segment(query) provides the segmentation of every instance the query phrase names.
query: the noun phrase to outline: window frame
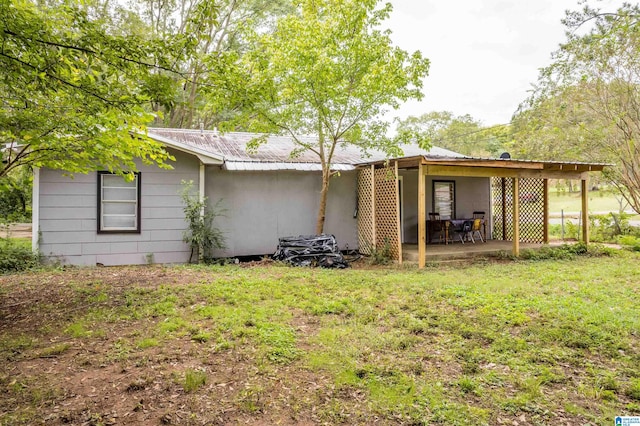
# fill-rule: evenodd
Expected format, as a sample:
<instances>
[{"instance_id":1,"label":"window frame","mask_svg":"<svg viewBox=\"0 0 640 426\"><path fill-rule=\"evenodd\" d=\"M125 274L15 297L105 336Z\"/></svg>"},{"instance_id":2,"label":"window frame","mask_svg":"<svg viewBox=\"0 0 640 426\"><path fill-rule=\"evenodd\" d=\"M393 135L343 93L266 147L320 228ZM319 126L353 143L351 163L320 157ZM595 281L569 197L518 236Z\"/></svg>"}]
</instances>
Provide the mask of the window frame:
<instances>
[{"instance_id":1,"label":"window frame","mask_svg":"<svg viewBox=\"0 0 640 426\"><path fill-rule=\"evenodd\" d=\"M433 212L440 213L441 219L456 219L456 180L432 180L432 206ZM436 201L436 188L437 184L445 184L450 185L452 194L451 205L451 215L449 218L443 217L442 213L439 211L437 202Z\"/></svg>"},{"instance_id":2,"label":"window frame","mask_svg":"<svg viewBox=\"0 0 640 426\"><path fill-rule=\"evenodd\" d=\"M103 204L105 201L103 198L103 177L116 175L117 174L107 171L97 171L97 234L141 234L141 172L134 172L136 185L135 192L136 196L135 203L136 205L134 209L135 213L135 228L117 228L115 227L103 228ZM105 202L127 202L122 200L108 200Z\"/></svg>"}]
</instances>

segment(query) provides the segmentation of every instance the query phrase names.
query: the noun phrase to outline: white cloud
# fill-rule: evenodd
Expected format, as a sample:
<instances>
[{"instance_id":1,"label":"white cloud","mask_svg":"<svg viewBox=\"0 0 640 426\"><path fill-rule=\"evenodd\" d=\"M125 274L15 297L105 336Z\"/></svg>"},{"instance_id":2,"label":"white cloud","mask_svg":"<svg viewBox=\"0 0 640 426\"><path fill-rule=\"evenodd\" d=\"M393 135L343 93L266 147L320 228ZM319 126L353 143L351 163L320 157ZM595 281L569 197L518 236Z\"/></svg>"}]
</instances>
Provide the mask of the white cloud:
<instances>
[{"instance_id":1,"label":"white cloud","mask_svg":"<svg viewBox=\"0 0 640 426\"><path fill-rule=\"evenodd\" d=\"M487 125L507 123L519 105L527 96L532 84L537 80L539 69L549 64L551 55L565 39L564 30L561 20L565 15L565 9L576 10L581 9L576 0L538 0L534 1L474 0L441 1L409 0L395 0L393 13L387 24L393 33L392 38L397 45L408 51L420 50L431 62L430 76L426 78L424 87L425 97L422 102L409 102L393 114L403 118L409 115L418 115L431 111L449 110L459 115L470 114ZM616 0L604 0L594 4L605 10L614 10L623 2Z\"/></svg>"}]
</instances>

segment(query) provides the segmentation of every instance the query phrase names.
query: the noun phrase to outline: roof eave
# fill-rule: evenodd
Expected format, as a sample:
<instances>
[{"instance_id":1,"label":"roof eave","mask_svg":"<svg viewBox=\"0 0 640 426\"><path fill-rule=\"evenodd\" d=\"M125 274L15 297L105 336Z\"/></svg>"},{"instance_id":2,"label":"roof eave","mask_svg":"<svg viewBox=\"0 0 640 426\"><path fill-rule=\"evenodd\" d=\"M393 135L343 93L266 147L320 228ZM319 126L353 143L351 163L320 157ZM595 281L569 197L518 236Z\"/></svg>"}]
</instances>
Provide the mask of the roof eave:
<instances>
[{"instance_id":1,"label":"roof eave","mask_svg":"<svg viewBox=\"0 0 640 426\"><path fill-rule=\"evenodd\" d=\"M146 136L170 148L196 156L204 165L220 165L224 164L225 160L223 156L217 156L203 150L160 135L149 132Z\"/></svg>"}]
</instances>

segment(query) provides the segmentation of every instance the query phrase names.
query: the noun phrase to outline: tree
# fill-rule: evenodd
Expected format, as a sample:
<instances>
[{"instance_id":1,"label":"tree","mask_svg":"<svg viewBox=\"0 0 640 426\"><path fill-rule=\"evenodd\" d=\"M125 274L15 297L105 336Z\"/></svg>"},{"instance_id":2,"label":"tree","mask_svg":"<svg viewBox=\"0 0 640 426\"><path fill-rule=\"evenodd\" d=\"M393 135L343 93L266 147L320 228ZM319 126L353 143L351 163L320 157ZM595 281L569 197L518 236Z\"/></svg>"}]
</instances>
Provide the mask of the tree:
<instances>
[{"instance_id":1,"label":"tree","mask_svg":"<svg viewBox=\"0 0 640 426\"><path fill-rule=\"evenodd\" d=\"M322 166L322 184L315 233L323 233L328 192L332 175L331 165L334 153L339 144L353 144L364 150L375 148L399 154L398 141L405 141L411 136L410 132L401 132L395 140L387 136L389 124L381 118L388 108L397 108L401 102L411 98L421 98L422 78L427 75L429 62L418 52L410 54L392 45L388 31L380 31L379 24L390 15L391 4L377 9L378 0L303 0L297 3L297 12L277 20L275 31L264 33L253 32L248 37L252 44L250 50L238 59L235 79L228 81L228 92L236 95L241 114L229 125L242 125L253 131L290 135L298 146L290 156L309 150L317 155ZM310 144L304 135L317 135L317 142ZM256 148L263 139L256 141Z\"/></svg>"},{"instance_id":2,"label":"tree","mask_svg":"<svg viewBox=\"0 0 640 426\"><path fill-rule=\"evenodd\" d=\"M2 158L0 177L21 166L43 166L75 172L85 172L99 167L113 171L126 171L135 168L134 158L141 158L143 162L162 164L169 156L160 145L140 135L132 137L132 133L143 132L144 126L153 117L143 109L148 100L145 94L144 82L152 70L160 68L169 69L170 64L164 53L167 48L166 43L144 40L132 35L126 36L111 34L104 19L92 19L87 11L68 4L0 1L0 94L0 142Z\"/></svg>"},{"instance_id":3,"label":"tree","mask_svg":"<svg viewBox=\"0 0 640 426\"><path fill-rule=\"evenodd\" d=\"M156 124L172 127L191 128L201 125L209 129L223 120L228 113L223 106L216 104L216 108L207 108L207 103L202 90L202 86L209 86L209 93L220 87L220 76L226 72L226 59L228 55L234 56L246 50L247 45L242 36L244 26L269 29L274 17L281 16L291 10L290 0L139 0L132 4L133 10L120 10L121 15L128 15L122 20L130 27L145 28L148 33L160 38L175 37L187 37L194 41L193 48L188 51L175 66L180 69L181 75L172 74L159 70L150 76L149 85L150 89L149 95L153 102L153 111L164 113L156 118Z\"/></svg>"},{"instance_id":4,"label":"tree","mask_svg":"<svg viewBox=\"0 0 640 426\"><path fill-rule=\"evenodd\" d=\"M411 116L400 122L397 127L398 132L409 129L423 135L424 139L430 141L431 144L460 153L473 156L498 156L509 142L508 127L503 125L488 127L484 127L480 121L474 119L469 115L456 116L450 111L434 111L417 117Z\"/></svg>"},{"instance_id":5,"label":"tree","mask_svg":"<svg viewBox=\"0 0 640 426\"><path fill-rule=\"evenodd\" d=\"M516 117L515 124L517 144L523 151L540 152L543 157L558 159L580 155L592 161L614 162L616 166L606 169L604 175L622 194L636 212L640 212L640 94L640 28L638 24L640 8L626 4L614 13L604 13L586 6L582 11L569 13L564 21L568 28L567 41L554 55L554 62L542 71L533 95L522 106Z\"/></svg>"}]
</instances>

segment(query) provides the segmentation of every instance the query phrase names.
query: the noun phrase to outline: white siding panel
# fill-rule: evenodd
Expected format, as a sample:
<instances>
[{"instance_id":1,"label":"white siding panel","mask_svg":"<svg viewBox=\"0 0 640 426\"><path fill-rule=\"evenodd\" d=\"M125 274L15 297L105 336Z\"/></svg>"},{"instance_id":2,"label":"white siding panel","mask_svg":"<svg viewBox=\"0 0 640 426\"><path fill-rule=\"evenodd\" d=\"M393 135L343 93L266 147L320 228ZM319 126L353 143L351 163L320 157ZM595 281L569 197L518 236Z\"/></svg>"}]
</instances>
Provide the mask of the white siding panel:
<instances>
[{"instance_id":1,"label":"white siding panel","mask_svg":"<svg viewBox=\"0 0 640 426\"><path fill-rule=\"evenodd\" d=\"M316 172L277 171L261 172L229 172L209 167L207 171L206 192L211 205L222 199L221 204L227 211L224 217L220 217L216 223L225 234L228 249L215 254L222 256L260 255L274 253L280 237L314 233L321 185L321 174ZM356 180L354 172L345 172L332 180L329 195L325 227L325 232L335 234L340 247L357 248L357 220L352 217L355 208Z\"/></svg>"},{"instance_id":2,"label":"white siding panel","mask_svg":"<svg viewBox=\"0 0 640 426\"><path fill-rule=\"evenodd\" d=\"M69 207L96 207L97 201L95 197L79 194L74 195L43 195L40 197L41 207L57 207L62 205Z\"/></svg>"},{"instance_id":3,"label":"white siding panel","mask_svg":"<svg viewBox=\"0 0 640 426\"><path fill-rule=\"evenodd\" d=\"M146 220L144 224L144 231L165 230L179 230L182 232L186 227L185 220L182 216L181 218L172 219L152 220Z\"/></svg>"},{"instance_id":4,"label":"white siding panel","mask_svg":"<svg viewBox=\"0 0 640 426\"><path fill-rule=\"evenodd\" d=\"M40 245L40 251L46 256L78 256L82 254L82 244L44 244L44 243Z\"/></svg>"},{"instance_id":5,"label":"white siding panel","mask_svg":"<svg viewBox=\"0 0 640 426\"><path fill-rule=\"evenodd\" d=\"M42 215L42 219L75 219L80 220L96 216L97 212L96 207L67 207L64 203L59 206L43 207L40 208L40 214Z\"/></svg>"},{"instance_id":6,"label":"white siding panel","mask_svg":"<svg viewBox=\"0 0 640 426\"><path fill-rule=\"evenodd\" d=\"M188 260L189 247L182 242L182 233L187 226L184 220L183 206L179 194L183 180L192 180L197 191L199 162L194 156L177 152L171 152L177 158L173 170L161 169L155 166L140 165L141 179L141 224L142 230L141 234L130 233L97 234L97 174L77 175L73 179L58 171L42 169L40 190L42 205L40 209L41 250L44 255L62 262L83 265L101 263L106 265L146 263L147 253L153 253L157 262L179 262ZM154 252L171 253L158 258Z\"/></svg>"},{"instance_id":7,"label":"white siding panel","mask_svg":"<svg viewBox=\"0 0 640 426\"><path fill-rule=\"evenodd\" d=\"M124 265L143 264L147 263L146 258L146 254L138 253L132 253L130 254L104 254L95 256L97 263L107 266Z\"/></svg>"},{"instance_id":8,"label":"white siding panel","mask_svg":"<svg viewBox=\"0 0 640 426\"><path fill-rule=\"evenodd\" d=\"M46 232L42 231L41 242L44 244L62 244L85 243L91 243L96 241L96 233L91 231L74 231L52 232Z\"/></svg>"},{"instance_id":9,"label":"white siding panel","mask_svg":"<svg viewBox=\"0 0 640 426\"><path fill-rule=\"evenodd\" d=\"M169 252L190 251L189 246L185 243L181 241L154 241L152 242L142 242L138 243L138 251L141 253L152 253Z\"/></svg>"},{"instance_id":10,"label":"white siding panel","mask_svg":"<svg viewBox=\"0 0 640 426\"><path fill-rule=\"evenodd\" d=\"M90 183L80 183L67 177L68 182L52 182L45 180L41 183L40 191L41 197L47 195L90 195L96 193L96 182ZM51 170L45 169L41 169L43 173L43 178L46 179L51 176ZM95 174L91 174L95 178Z\"/></svg>"},{"instance_id":11,"label":"white siding panel","mask_svg":"<svg viewBox=\"0 0 640 426\"><path fill-rule=\"evenodd\" d=\"M144 223L144 219L160 219L173 218L171 219L180 218L184 218L182 207L169 207L157 208L145 206L143 204L142 218Z\"/></svg>"},{"instance_id":12,"label":"white siding panel","mask_svg":"<svg viewBox=\"0 0 640 426\"><path fill-rule=\"evenodd\" d=\"M111 245L102 243L86 243L82 245L82 255L90 255L107 254L111 253Z\"/></svg>"},{"instance_id":13,"label":"white siding panel","mask_svg":"<svg viewBox=\"0 0 640 426\"><path fill-rule=\"evenodd\" d=\"M169 230L164 230L150 231L150 241L182 241L184 231L180 229L176 230L171 230L167 229Z\"/></svg>"}]
</instances>

